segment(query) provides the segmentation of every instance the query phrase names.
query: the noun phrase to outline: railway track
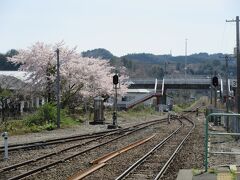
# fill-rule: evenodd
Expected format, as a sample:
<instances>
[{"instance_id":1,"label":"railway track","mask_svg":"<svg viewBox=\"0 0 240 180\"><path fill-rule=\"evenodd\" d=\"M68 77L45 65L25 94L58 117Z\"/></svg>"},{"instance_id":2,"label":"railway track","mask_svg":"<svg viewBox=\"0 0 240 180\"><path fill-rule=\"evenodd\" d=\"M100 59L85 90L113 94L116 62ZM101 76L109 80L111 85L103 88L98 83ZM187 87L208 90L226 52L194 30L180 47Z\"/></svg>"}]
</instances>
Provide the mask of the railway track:
<instances>
[{"instance_id":1,"label":"railway track","mask_svg":"<svg viewBox=\"0 0 240 180\"><path fill-rule=\"evenodd\" d=\"M39 141L27 143L15 144L11 145L11 143L8 147L8 151L13 151L27 149L35 149L52 145L60 144L75 141L84 140L94 138L103 135L107 133L111 132L113 131L105 131L107 132L102 132L91 134L77 135L79 136L66 137L54 139L47 140L43 141ZM4 152L4 148L2 145L0 148L0 152Z\"/></svg>"},{"instance_id":2,"label":"railway track","mask_svg":"<svg viewBox=\"0 0 240 180\"><path fill-rule=\"evenodd\" d=\"M179 151L188 137L194 129L195 125L188 117L182 116L175 121L171 121L171 125L168 127L175 127L172 129L165 129L165 132L159 132L155 133L154 137L143 145L130 150L124 153L119 154L119 156L115 157L116 152L111 152L103 156L96 159L92 159L91 163L93 163L92 166L87 169L78 172L68 179L75 180L80 178L78 177L84 177L84 179L102 179L104 176L104 179L145 179L157 179L161 178L164 173ZM129 144L125 149L128 149ZM124 150L119 149L120 152Z\"/></svg>"},{"instance_id":3,"label":"railway track","mask_svg":"<svg viewBox=\"0 0 240 180\"><path fill-rule=\"evenodd\" d=\"M120 175L115 180L126 179L160 179L163 175L167 168L170 164L192 131L194 129L195 125L189 118L183 117L181 121L182 123L183 124L172 133L159 143L147 153L138 160L127 169Z\"/></svg>"},{"instance_id":4,"label":"railway track","mask_svg":"<svg viewBox=\"0 0 240 180\"><path fill-rule=\"evenodd\" d=\"M33 174L57 165L58 164L68 161L76 157L88 152L106 145L137 132L145 129L155 125L160 123L158 122L166 122L167 119L160 120L155 120L150 122L144 123L139 124L132 127L114 131L97 134L94 134L94 137L88 141L69 147L59 151L50 153L42 156L36 157L32 159L5 167L0 170L0 178L7 179L21 179L25 177L29 176ZM91 136L80 137L83 138L88 138ZM75 149L81 147L81 149ZM32 169L36 166L37 168Z\"/></svg>"},{"instance_id":5,"label":"railway track","mask_svg":"<svg viewBox=\"0 0 240 180\"><path fill-rule=\"evenodd\" d=\"M98 157L100 153L103 154L115 149L123 145L127 145L126 140L134 136L138 136L139 132L149 132L145 135L153 135L150 130L156 128L159 124L159 122L165 122L169 119L162 119L136 125L132 127L117 130L86 135L81 137L76 137L80 139L84 138L88 140L86 141L55 152L50 153L25 161L5 167L0 170L0 179L7 179L11 180L18 179L57 179L65 179L77 171L76 169L86 169L90 166L88 163ZM154 132L156 136L146 143L155 143L154 145L145 145L144 149L153 148L140 158L135 158L134 163L123 166L117 162L112 164L117 166L121 171L110 177L106 176L106 179L112 179L113 177L117 179L157 179L161 177L178 152L189 135L195 126L193 122L186 117L185 116L182 120L176 121L169 126L165 123L166 127L170 128L165 128L166 134L163 134L158 130ZM70 170L69 166L76 166L76 161L81 162L82 166L77 165L74 171L61 175L59 178L53 172L57 173L59 169ZM103 174L99 173L98 175L91 174L85 179L96 179L104 177L104 168L100 164ZM170 130L173 124L177 124L178 121L178 128ZM63 140L58 139L58 141L72 140L70 136ZM161 159L160 163L155 160ZM140 139L134 137L136 141ZM29 149L24 147L23 150ZM157 139L159 143L156 144ZM159 169L156 171L152 169L154 169ZM137 147L138 148L142 149L142 147ZM180 139L177 137L183 137ZM162 140L160 144L159 140ZM111 166L111 163L107 164ZM54 141L52 141L53 145ZM60 166L60 168L56 167Z\"/></svg>"},{"instance_id":6,"label":"railway track","mask_svg":"<svg viewBox=\"0 0 240 180\"><path fill-rule=\"evenodd\" d=\"M45 147L50 145L54 145L61 144L69 142L76 141L84 140L98 137L102 135L105 135L109 133L116 132L116 133L128 131L134 128L138 128L139 126L146 125L157 121L159 120L154 120L148 122L140 123L136 125L130 127L118 129L116 129L104 131L93 133L79 135L64 137L52 139L37 141L26 143L10 144L8 147L8 151L13 151L27 149L35 149ZM0 146L0 152L4 152L4 146Z\"/></svg>"}]
</instances>

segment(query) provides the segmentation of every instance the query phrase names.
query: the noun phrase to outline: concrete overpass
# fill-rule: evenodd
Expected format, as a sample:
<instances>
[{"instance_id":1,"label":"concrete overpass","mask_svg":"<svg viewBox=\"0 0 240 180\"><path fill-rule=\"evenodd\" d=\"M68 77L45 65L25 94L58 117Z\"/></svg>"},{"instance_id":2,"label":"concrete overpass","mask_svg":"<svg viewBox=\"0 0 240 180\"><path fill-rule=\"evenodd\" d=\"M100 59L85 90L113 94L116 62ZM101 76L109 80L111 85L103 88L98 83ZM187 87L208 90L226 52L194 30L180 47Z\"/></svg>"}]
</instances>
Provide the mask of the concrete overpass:
<instances>
[{"instance_id":1,"label":"concrete overpass","mask_svg":"<svg viewBox=\"0 0 240 180\"><path fill-rule=\"evenodd\" d=\"M146 80L136 79L131 79L129 88L132 89L154 89L157 82L157 90L160 90L165 89L163 90L170 89L209 89L209 88L211 84L211 79L182 79L178 78L174 79L169 79L165 78L161 80L151 79Z\"/></svg>"},{"instance_id":2,"label":"concrete overpass","mask_svg":"<svg viewBox=\"0 0 240 180\"><path fill-rule=\"evenodd\" d=\"M130 79L128 83L130 84L129 89L150 89L154 91L150 94L147 94L144 96L137 97L134 101L134 99L129 102L119 102L119 107L124 107L127 109L132 107L149 99L150 98L156 97L157 99L157 104L161 103L162 104L166 104L166 93L167 89L183 89L210 90L211 85L212 83L212 79L208 77L198 76L190 76L192 77L182 78L164 78L160 80L154 79ZM219 79L219 85L216 89L223 95L224 91L226 91L225 84L225 80L221 79ZM229 80L229 85L228 90L229 92L234 88L232 88L234 80Z\"/></svg>"}]
</instances>

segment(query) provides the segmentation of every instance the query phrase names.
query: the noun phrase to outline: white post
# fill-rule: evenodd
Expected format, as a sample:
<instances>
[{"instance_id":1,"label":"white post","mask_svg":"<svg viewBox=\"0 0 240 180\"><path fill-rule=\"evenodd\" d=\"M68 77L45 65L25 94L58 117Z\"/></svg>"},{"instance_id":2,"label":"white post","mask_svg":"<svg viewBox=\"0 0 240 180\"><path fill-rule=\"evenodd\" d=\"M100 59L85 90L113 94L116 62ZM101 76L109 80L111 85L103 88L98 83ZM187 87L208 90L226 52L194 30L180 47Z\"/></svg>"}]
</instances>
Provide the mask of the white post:
<instances>
[{"instance_id":1,"label":"white post","mask_svg":"<svg viewBox=\"0 0 240 180\"><path fill-rule=\"evenodd\" d=\"M20 113L22 114L23 113L24 105L24 101L21 101L20 104Z\"/></svg>"},{"instance_id":2,"label":"white post","mask_svg":"<svg viewBox=\"0 0 240 180\"><path fill-rule=\"evenodd\" d=\"M4 160L7 160L8 158L8 134L9 133L5 132L1 134L3 135L2 136L4 139Z\"/></svg>"},{"instance_id":3,"label":"white post","mask_svg":"<svg viewBox=\"0 0 240 180\"><path fill-rule=\"evenodd\" d=\"M34 98L35 97L31 96L31 108L34 108Z\"/></svg>"},{"instance_id":4,"label":"white post","mask_svg":"<svg viewBox=\"0 0 240 180\"><path fill-rule=\"evenodd\" d=\"M42 105L46 104L45 103L45 100L43 96L42 98Z\"/></svg>"},{"instance_id":5,"label":"white post","mask_svg":"<svg viewBox=\"0 0 240 180\"><path fill-rule=\"evenodd\" d=\"M36 108L39 108L39 97L36 97Z\"/></svg>"}]
</instances>

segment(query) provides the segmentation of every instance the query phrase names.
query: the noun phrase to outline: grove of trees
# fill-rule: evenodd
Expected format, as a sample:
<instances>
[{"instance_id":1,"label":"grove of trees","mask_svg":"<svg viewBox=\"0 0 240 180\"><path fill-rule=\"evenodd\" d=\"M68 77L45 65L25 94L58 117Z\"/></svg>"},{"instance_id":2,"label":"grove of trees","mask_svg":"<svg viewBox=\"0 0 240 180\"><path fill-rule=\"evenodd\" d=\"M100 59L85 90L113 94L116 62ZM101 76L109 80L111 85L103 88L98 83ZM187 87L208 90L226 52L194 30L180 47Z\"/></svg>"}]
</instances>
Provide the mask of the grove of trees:
<instances>
[{"instance_id":1,"label":"grove of trees","mask_svg":"<svg viewBox=\"0 0 240 180\"><path fill-rule=\"evenodd\" d=\"M93 97L98 96L109 97L113 92L112 77L115 72L115 68L109 64L108 60L94 58L82 57L80 53L78 53L76 47L70 48L63 42L52 44L46 44L41 42L37 42L27 49L18 50L18 54L8 58L8 62L19 65L19 70L29 72L29 76L28 79L31 85L32 90L40 94L46 98L48 102L52 102L55 98L56 83L56 67L57 59L55 50L60 49L60 68L61 90L61 97L62 107L74 108L79 105L85 100L92 100ZM127 89L127 84L123 83L129 78L126 74L126 69L123 67L118 67L119 76L120 76L121 87L118 94L124 94Z\"/></svg>"}]
</instances>

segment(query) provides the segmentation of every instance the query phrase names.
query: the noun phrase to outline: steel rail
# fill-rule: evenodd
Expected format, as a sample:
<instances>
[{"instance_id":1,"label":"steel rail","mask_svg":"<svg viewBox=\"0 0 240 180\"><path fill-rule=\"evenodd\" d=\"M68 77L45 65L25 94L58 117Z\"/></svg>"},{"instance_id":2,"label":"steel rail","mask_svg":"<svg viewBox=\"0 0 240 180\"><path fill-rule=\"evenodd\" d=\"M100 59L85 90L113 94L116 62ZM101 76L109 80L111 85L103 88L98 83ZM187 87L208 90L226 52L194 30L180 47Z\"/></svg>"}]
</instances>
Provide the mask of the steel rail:
<instances>
[{"instance_id":1,"label":"steel rail","mask_svg":"<svg viewBox=\"0 0 240 180\"><path fill-rule=\"evenodd\" d=\"M121 138L131 134L137 131L144 129L148 127L156 124L160 122L166 122L167 118L163 118L165 119L155 120L151 123L147 123L147 125L140 127L136 129L131 129L127 132L124 134L120 136L107 141L100 144L86 149L74 154L60 160L55 161L49 164L44 165L40 167L29 171L13 177L8 180L15 180L24 178L35 173L56 165L57 164L64 162L75 157L90 151L97 148L105 145ZM16 167L12 166L13 167L7 167L4 169L2 169L3 171L7 171L11 169L14 169L21 166L26 165L33 162L36 162L36 159L32 159L34 160L29 160L29 162L25 162L21 163L21 165L16 164ZM57 155L56 154L56 153L51 153L51 155ZM45 155L48 157L50 156L50 153L49 155ZM42 159L44 158L39 157ZM144 124L143 122L142 124ZM101 136L100 138L102 138ZM40 160L39 158L38 160ZM0 171L1 173L1 170Z\"/></svg>"},{"instance_id":2,"label":"steel rail","mask_svg":"<svg viewBox=\"0 0 240 180\"><path fill-rule=\"evenodd\" d=\"M168 142L173 136L174 135L180 131L180 130L183 126L183 122L179 119L177 119L181 122L181 126L174 131L174 132L169 135L163 140L153 148L141 158L133 164L119 176L114 180L119 180L125 178L127 176L140 165L158 149L160 148ZM169 159L165 164L158 174L157 175L155 179L161 177L162 175L170 164L172 160L175 156L176 154L182 146L182 145L190 134L195 127L195 124L187 118L185 117L183 117L193 124L193 126L186 136L185 137L181 142L179 146L176 149Z\"/></svg>"},{"instance_id":3,"label":"steel rail","mask_svg":"<svg viewBox=\"0 0 240 180\"><path fill-rule=\"evenodd\" d=\"M81 140L93 138L98 136L102 134L119 131L124 131L129 129L139 127L137 126L148 124L159 120L160 119L157 119L147 122L140 123L136 125L129 127L118 129L104 131L93 133L78 135L65 137L53 139L46 140L40 141L36 141L28 143L24 143L14 144L7 146L9 147L8 151L12 151L16 150L25 149L38 148L36 147L51 145L64 143L68 142ZM4 152L4 147L2 146L0 146L0 152Z\"/></svg>"},{"instance_id":4,"label":"steel rail","mask_svg":"<svg viewBox=\"0 0 240 180\"><path fill-rule=\"evenodd\" d=\"M12 151L23 149L28 149L40 147L50 145L58 144L75 141L88 139L96 137L101 135L104 134L117 131L119 130L111 130L109 131L103 131L95 133L86 134L73 136L59 138L53 139L48 140L38 141L27 143L14 144L7 146L10 148L7 150ZM0 152L4 152L4 148L2 145L0 148Z\"/></svg>"},{"instance_id":5,"label":"steel rail","mask_svg":"<svg viewBox=\"0 0 240 180\"><path fill-rule=\"evenodd\" d=\"M98 158L93 161L92 161L89 163L93 165L91 167L85 170L77 172L77 173L67 179L70 180L79 180L94 172L105 165L107 161L108 161L123 153L132 149L147 142L152 139L152 138L156 136L156 134L153 134L153 135L147 138L139 140L124 147L115 151L113 151Z\"/></svg>"},{"instance_id":6,"label":"steel rail","mask_svg":"<svg viewBox=\"0 0 240 180\"><path fill-rule=\"evenodd\" d=\"M110 132L112 133L102 135L94 139L75 145L69 147L56 152L47 154L36 158L19 163L13 165L0 169L0 172L8 171L12 169L16 169L17 168L28 164L31 163L47 158L51 156L60 154L61 153L78 147L89 144L90 143L98 140L104 138L102 137L107 137L113 135L122 133L127 132L128 129L130 133L132 131L135 129L132 130L130 129L132 128L131 126L129 130L129 128L125 128L124 131L114 132ZM154 120L152 123L154 124L159 122L160 121L164 121L167 119L163 119L156 121ZM151 125L153 125L150 123L146 123ZM137 125L135 125L134 128L136 128ZM148 127L147 125L146 127ZM144 127L145 129L145 126Z\"/></svg>"},{"instance_id":7,"label":"steel rail","mask_svg":"<svg viewBox=\"0 0 240 180\"><path fill-rule=\"evenodd\" d=\"M173 132L169 135L163 140L159 143L147 153L141 158L133 164L119 176L114 180L119 180L124 178L130 174L128 173L130 173L146 160L153 152L164 145L167 141L173 137L173 135L177 133L183 126L183 125L182 121L178 119L181 123L181 125Z\"/></svg>"},{"instance_id":8,"label":"steel rail","mask_svg":"<svg viewBox=\"0 0 240 180\"><path fill-rule=\"evenodd\" d=\"M0 172L8 171L12 169L16 169L17 168L34 162L50 157L54 155L57 155L61 153L69 150L75 148L85 145L89 144L90 143L98 140L108 136L113 135L113 134L109 133L111 134L107 134L99 136L97 138L75 145L69 147L58 151L53 153L45 154L47 155L40 156L36 158L22 162L16 164L0 169Z\"/></svg>"},{"instance_id":9,"label":"steel rail","mask_svg":"<svg viewBox=\"0 0 240 180\"><path fill-rule=\"evenodd\" d=\"M40 143L31 143L23 145L24 146L19 145L9 146L8 151L13 151L27 149L34 149L39 148L45 146L52 145L61 144L74 141L85 140L101 136L103 134L103 135L107 133L106 131L106 133L101 133L87 136L71 138L67 138L67 139L66 141L64 137L61 141L60 139L55 141L44 142L44 141ZM0 152L4 152L4 148L2 148L1 150L0 148Z\"/></svg>"},{"instance_id":10,"label":"steel rail","mask_svg":"<svg viewBox=\"0 0 240 180\"><path fill-rule=\"evenodd\" d=\"M183 144L188 138L194 129L195 127L195 123L188 118L186 117L182 117L184 118L190 122L193 126L192 127L188 133L178 146L174 152L168 160L164 165L163 168L162 168L154 179L155 180L157 180L161 178L171 163L173 159L174 159L179 151L183 146Z\"/></svg>"}]
</instances>

